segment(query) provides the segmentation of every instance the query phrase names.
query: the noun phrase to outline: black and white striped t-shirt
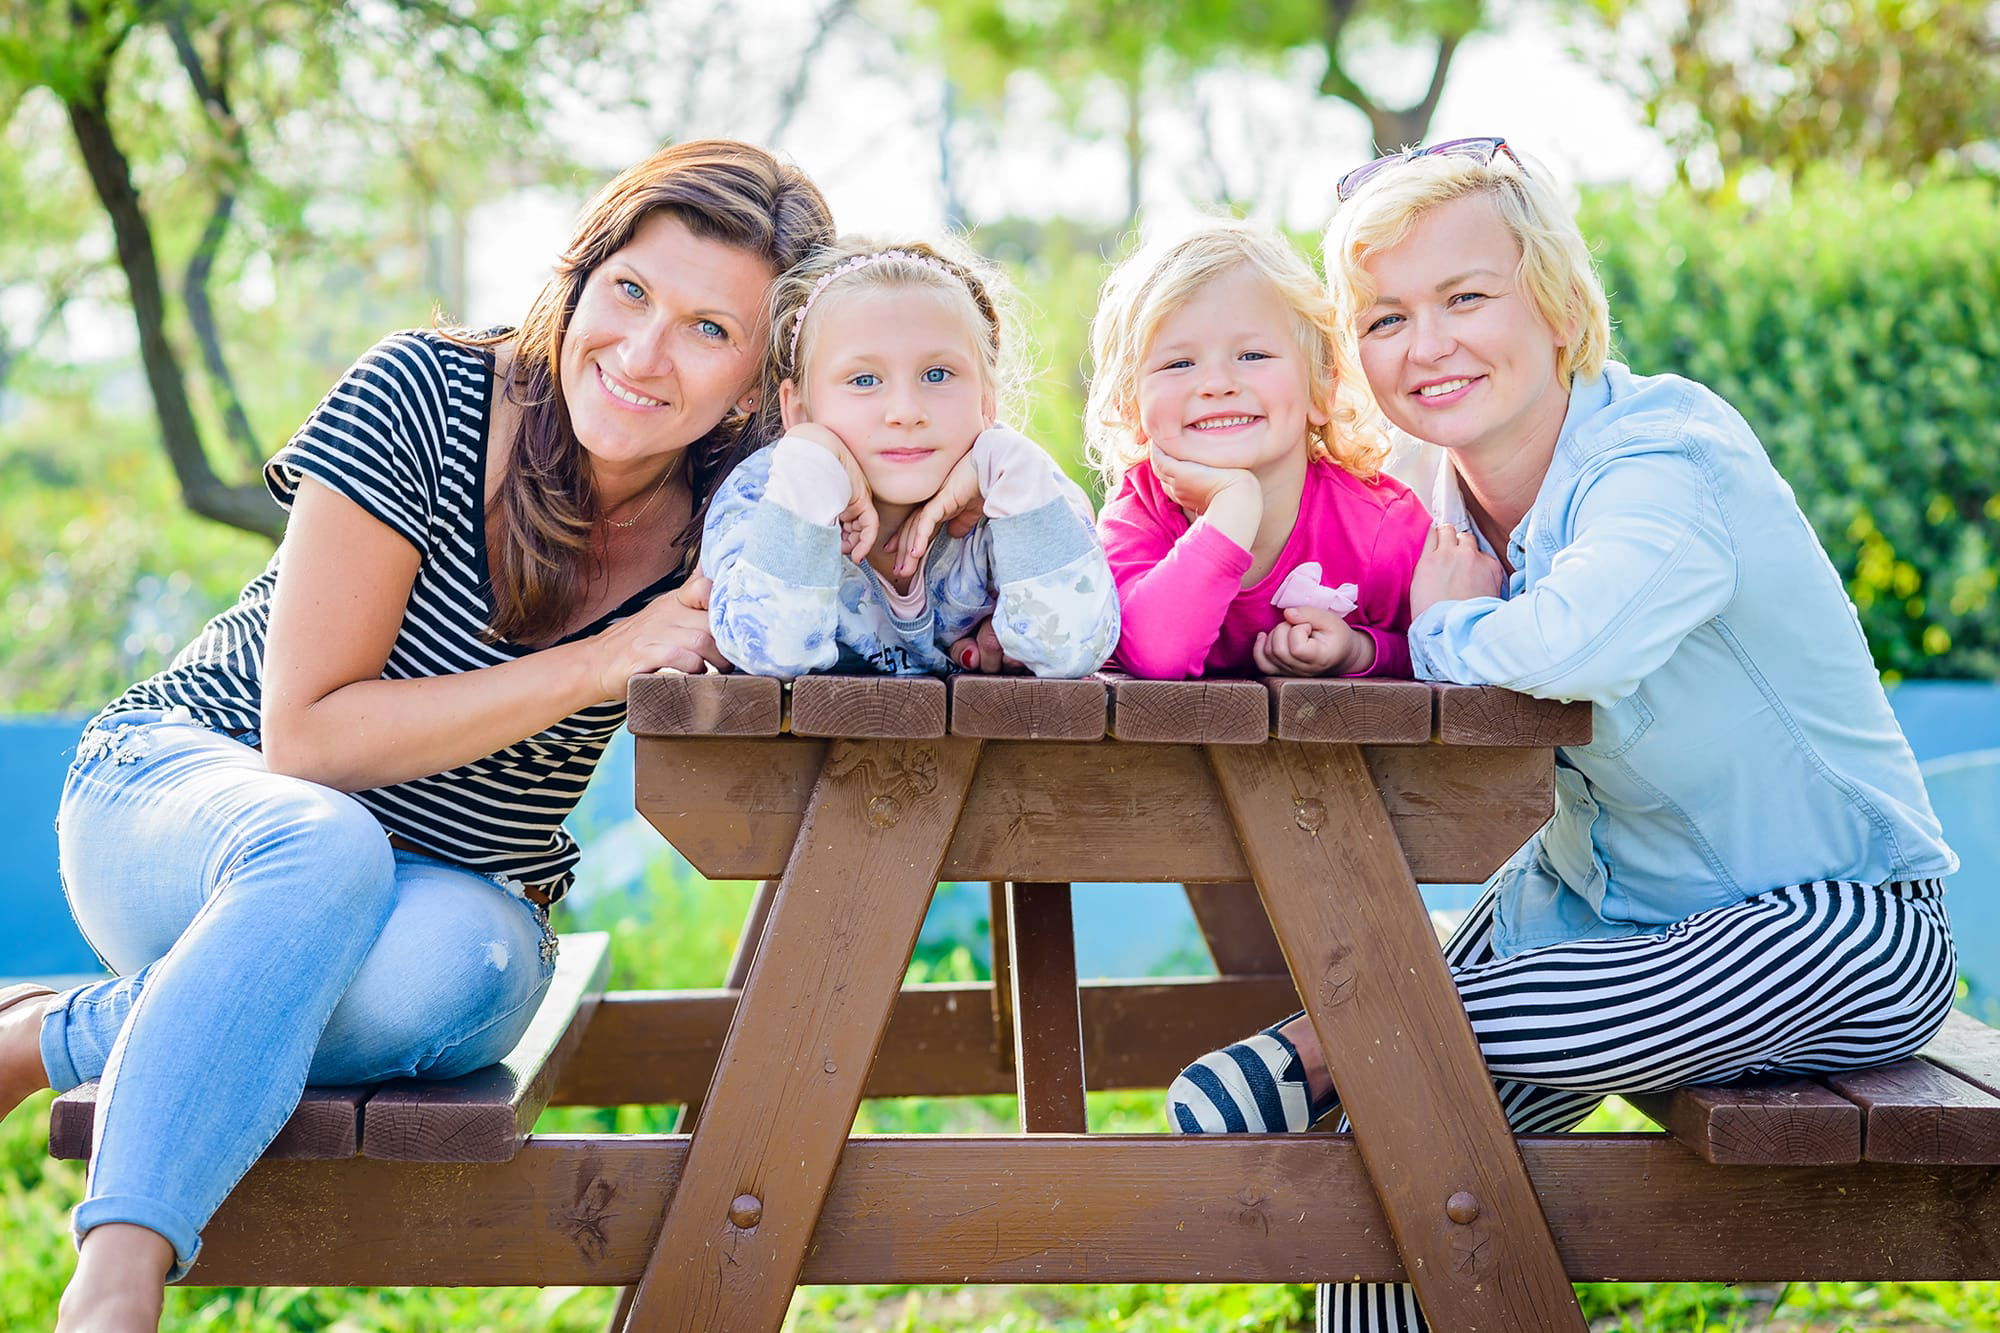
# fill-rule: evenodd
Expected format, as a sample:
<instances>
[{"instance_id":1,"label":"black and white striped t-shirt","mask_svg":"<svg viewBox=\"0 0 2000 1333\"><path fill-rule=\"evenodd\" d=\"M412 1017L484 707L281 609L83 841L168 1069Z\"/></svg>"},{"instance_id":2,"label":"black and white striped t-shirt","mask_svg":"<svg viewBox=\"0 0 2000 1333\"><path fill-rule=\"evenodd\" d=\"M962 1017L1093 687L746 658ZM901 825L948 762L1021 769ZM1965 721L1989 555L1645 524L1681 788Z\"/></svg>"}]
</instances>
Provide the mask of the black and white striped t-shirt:
<instances>
[{"instance_id":1,"label":"black and white striped t-shirt","mask_svg":"<svg viewBox=\"0 0 2000 1333\"><path fill-rule=\"evenodd\" d=\"M463 347L431 331L390 335L359 360L265 468L266 484L288 510L306 476L351 499L412 544L422 557L397 638L382 673L384 679L409 679L457 673L504 663L534 650L517 644L482 640L491 612L483 498L493 360L488 349ZM494 754L436 775L353 793L389 830L451 862L563 892L579 853L562 825L626 711L621 700L588 708ZM160 673L129 688L104 713L185 708L201 724L236 733L261 730L261 677L272 593L283 554L282 545L265 570ZM677 573L654 583L569 639L594 633L681 582Z\"/></svg>"}]
</instances>

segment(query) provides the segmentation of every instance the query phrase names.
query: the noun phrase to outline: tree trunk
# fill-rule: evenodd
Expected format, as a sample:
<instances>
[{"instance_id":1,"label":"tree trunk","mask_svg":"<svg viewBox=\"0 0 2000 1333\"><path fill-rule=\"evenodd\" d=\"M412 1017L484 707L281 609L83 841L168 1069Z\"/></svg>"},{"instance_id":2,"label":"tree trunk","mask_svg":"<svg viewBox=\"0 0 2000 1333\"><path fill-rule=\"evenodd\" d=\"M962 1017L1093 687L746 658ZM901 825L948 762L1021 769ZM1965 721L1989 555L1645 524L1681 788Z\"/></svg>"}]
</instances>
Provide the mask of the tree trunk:
<instances>
[{"instance_id":1,"label":"tree trunk","mask_svg":"<svg viewBox=\"0 0 2000 1333\"><path fill-rule=\"evenodd\" d=\"M127 277L142 358L163 442L189 510L205 517L277 540L283 532L284 515L261 486L232 486L219 479L209 464L186 390L185 375L166 333L164 294L150 226L131 179L129 163L116 142L105 112L107 82L100 77L89 87L64 99L75 139L98 196L112 222L120 266Z\"/></svg>"}]
</instances>

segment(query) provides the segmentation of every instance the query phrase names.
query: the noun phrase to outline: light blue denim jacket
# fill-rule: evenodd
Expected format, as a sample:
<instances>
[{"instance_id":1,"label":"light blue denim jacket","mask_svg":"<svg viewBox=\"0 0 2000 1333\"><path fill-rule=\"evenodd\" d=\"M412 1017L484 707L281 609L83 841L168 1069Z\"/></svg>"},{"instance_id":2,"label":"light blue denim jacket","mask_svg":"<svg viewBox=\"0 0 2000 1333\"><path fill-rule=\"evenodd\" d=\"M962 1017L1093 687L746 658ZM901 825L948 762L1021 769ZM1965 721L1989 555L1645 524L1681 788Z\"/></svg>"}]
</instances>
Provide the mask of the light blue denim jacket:
<instances>
[{"instance_id":1,"label":"light blue denim jacket","mask_svg":"<svg viewBox=\"0 0 2000 1333\"><path fill-rule=\"evenodd\" d=\"M1943 876L1956 869L1908 745L1890 711L1853 608L1829 559L1747 422L1707 388L1673 375L1642 377L1613 362L1596 378L1576 382L1550 468L1530 511L1510 536L1507 596L1436 603L1413 622L1408 639L1419 678L1483 684L1593 705L1593 742L1557 750L1555 816L1499 873L1497 949L1502 956L1566 940L1637 935L1774 888L1823 879L1875 882ZM1451 466L1441 467L1431 509L1438 519L1472 532Z\"/></svg>"}]
</instances>

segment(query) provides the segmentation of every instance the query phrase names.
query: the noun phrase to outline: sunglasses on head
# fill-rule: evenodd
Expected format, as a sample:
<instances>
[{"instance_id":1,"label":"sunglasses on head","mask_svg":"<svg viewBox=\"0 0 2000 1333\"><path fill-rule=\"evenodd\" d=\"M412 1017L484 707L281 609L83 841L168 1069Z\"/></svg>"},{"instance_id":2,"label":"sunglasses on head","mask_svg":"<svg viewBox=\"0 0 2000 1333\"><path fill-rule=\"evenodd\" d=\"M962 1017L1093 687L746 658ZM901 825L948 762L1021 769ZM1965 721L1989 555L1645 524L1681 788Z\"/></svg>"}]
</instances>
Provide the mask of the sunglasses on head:
<instances>
[{"instance_id":1,"label":"sunglasses on head","mask_svg":"<svg viewBox=\"0 0 2000 1333\"><path fill-rule=\"evenodd\" d=\"M1526 172L1519 158L1501 137L1469 137L1449 140L1418 148L1385 155L1352 170L1341 177L1336 186L1337 203L1345 203L1367 182L1391 166L1425 156L1447 156L1472 158L1481 166L1491 163L1496 154L1504 153L1517 169Z\"/></svg>"}]
</instances>

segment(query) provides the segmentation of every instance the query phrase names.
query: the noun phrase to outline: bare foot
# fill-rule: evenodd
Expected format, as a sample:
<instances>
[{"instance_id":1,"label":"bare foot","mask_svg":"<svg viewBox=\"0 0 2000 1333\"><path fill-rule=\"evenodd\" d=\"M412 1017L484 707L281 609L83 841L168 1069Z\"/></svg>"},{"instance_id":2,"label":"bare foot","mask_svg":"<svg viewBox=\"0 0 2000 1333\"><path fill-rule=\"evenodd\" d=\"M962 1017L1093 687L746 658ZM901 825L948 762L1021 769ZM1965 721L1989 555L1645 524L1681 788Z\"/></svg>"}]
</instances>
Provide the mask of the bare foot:
<instances>
[{"instance_id":1,"label":"bare foot","mask_svg":"<svg viewBox=\"0 0 2000 1333\"><path fill-rule=\"evenodd\" d=\"M49 1086L41 1057L39 1032L42 1019L57 997L54 993L22 990L10 1001L0 1001L0 1119L4 1117L31 1094Z\"/></svg>"},{"instance_id":2,"label":"bare foot","mask_svg":"<svg viewBox=\"0 0 2000 1333\"><path fill-rule=\"evenodd\" d=\"M1315 1103L1332 1093L1330 1074L1309 1019L1302 1015L1281 1027L1280 1032L1295 1047L1305 1073L1310 1097Z\"/></svg>"},{"instance_id":3,"label":"bare foot","mask_svg":"<svg viewBox=\"0 0 2000 1333\"><path fill-rule=\"evenodd\" d=\"M164 1304L164 1281L175 1259L172 1247L161 1235L145 1227L111 1222L89 1230L80 1248L78 1266L59 1304L57 1333L157 1333Z\"/></svg>"}]
</instances>

